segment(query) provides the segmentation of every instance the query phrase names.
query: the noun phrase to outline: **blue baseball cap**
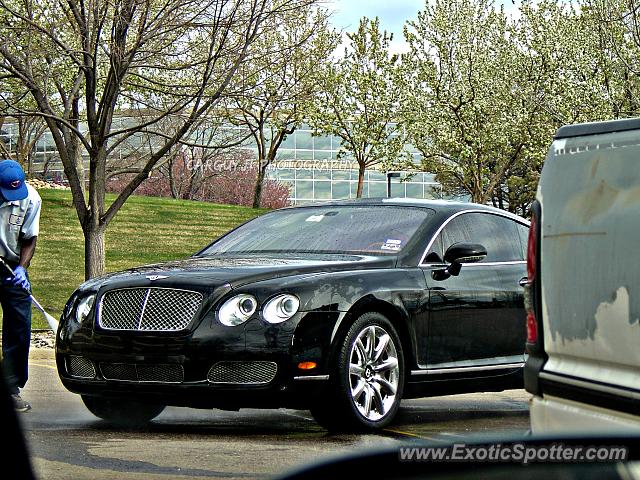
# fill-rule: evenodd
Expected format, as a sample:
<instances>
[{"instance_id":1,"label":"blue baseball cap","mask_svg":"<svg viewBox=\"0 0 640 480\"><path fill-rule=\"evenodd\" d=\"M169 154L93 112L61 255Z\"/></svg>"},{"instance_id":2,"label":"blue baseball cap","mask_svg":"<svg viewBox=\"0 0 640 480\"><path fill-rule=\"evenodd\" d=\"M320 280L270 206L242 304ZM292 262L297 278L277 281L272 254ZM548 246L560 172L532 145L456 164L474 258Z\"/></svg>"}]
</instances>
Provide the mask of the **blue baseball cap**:
<instances>
[{"instance_id":1,"label":"blue baseball cap","mask_svg":"<svg viewBox=\"0 0 640 480\"><path fill-rule=\"evenodd\" d=\"M25 181L25 173L18 162L11 160L2 160L0 163L0 193L6 201L10 201L21 200L27 198L28 192Z\"/></svg>"}]
</instances>

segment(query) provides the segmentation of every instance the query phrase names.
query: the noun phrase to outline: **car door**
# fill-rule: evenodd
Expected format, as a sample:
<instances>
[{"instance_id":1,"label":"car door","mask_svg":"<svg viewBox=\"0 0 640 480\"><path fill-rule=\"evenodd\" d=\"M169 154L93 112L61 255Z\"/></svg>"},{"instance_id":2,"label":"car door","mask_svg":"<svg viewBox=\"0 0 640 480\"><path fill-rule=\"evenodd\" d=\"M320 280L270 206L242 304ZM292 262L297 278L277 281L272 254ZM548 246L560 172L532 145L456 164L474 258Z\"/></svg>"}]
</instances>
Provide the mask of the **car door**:
<instances>
[{"instance_id":1,"label":"car door","mask_svg":"<svg viewBox=\"0 0 640 480\"><path fill-rule=\"evenodd\" d=\"M455 214L449 219L433 241L421 266L424 272L429 290L428 336L422 347L428 368L441 368L500 364L524 361L525 317L523 306L523 290L518 281L526 275L522 231L527 227L508 217L489 212L478 211ZM436 270L442 270L445 265L442 260L447 248L456 243L480 243L487 249L487 257L478 263L464 264L458 276L452 276L444 280L434 280L432 273Z\"/></svg>"}]
</instances>

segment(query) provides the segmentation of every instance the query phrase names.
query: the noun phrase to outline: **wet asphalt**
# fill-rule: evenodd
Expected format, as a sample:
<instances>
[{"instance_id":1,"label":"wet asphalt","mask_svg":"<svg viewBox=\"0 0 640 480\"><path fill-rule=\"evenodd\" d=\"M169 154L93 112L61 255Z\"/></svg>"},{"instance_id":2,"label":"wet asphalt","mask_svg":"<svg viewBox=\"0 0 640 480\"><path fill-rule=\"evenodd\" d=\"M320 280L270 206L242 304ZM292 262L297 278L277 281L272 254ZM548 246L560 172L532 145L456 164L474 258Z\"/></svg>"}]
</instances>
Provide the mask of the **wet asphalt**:
<instances>
[{"instance_id":1,"label":"wet asphalt","mask_svg":"<svg viewBox=\"0 0 640 480\"><path fill-rule=\"evenodd\" d=\"M528 403L529 395L523 390L429 398L404 401L393 425L377 435L330 435L315 423L308 411L286 410L259 410L249 409L233 412L169 407L146 428L128 429L116 428L93 416L84 406L79 396L66 391L58 378L52 349L31 349L30 379L22 394L33 406L32 410L20 416L37 479L77 479L82 480L119 479L181 479L204 478L239 479L267 479L309 463L367 449L427 441L437 444L466 441L477 438L525 436L529 427Z\"/></svg>"}]
</instances>

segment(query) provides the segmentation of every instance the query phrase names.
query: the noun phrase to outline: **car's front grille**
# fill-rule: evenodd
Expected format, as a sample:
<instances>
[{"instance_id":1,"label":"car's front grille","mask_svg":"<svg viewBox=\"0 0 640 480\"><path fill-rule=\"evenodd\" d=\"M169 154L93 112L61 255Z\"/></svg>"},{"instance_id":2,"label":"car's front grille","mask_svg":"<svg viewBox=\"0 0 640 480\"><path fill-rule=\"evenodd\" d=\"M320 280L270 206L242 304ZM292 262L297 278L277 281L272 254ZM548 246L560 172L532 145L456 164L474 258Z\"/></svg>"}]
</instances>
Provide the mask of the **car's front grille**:
<instances>
[{"instance_id":1,"label":"car's front grille","mask_svg":"<svg viewBox=\"0 0 640 480\"><path fill-rule=\"evenodd\" d=\"M92 379L96 377L96 373L94 365L92 361L86 358L79 356L71 355L66 358L66 365L67 371L72 377L88 379Z\"/></svg>"},{"instance_id":2,"label":"car's front grille","mask_svg":"<svg viewBox=\"0 0 640 480\"><path fill-rule=\"evenodd\" d=\"M203 296L198 292L176 289L151 287L153 288L133 288L114 290L105 293L100 302L98 323L102 328L112 330L160 331L178 331L186 329L198 310L202 302Z\"/></svg>"},{"instance_id":3,"label":"car's front grille","mask_svg":"<svg viewBox=\"0 0 640 480\"><path fill-rule=\"evenodd\" d=\"M182 365L176 364L141 364L113 363L101 362L100 369L102 376L107 380L112 380L138 382L177 383L181 383L184 379L184 370Z\"/></svg>"},{"instance_id":4,"label":"car's front grille","mask_svg":"<svg viewBox=\"0 0 640 480\"><path fill-rule=\"evenodd\" d=\"M208 373L208 381L212 383L233 384L265 384L270 382L275 378L277 371L277 364L273 362L263 361L221 361L212 366Z\"/></svg>"}]
</instances>

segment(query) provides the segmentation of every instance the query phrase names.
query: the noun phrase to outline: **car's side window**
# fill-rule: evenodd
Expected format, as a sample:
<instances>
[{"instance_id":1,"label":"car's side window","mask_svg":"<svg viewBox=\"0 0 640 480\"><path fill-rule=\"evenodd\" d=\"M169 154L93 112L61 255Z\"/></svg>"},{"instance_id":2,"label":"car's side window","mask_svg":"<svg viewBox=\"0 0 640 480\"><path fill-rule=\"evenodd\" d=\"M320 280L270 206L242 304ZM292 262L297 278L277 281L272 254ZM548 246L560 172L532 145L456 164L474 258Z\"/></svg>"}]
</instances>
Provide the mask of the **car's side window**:
<instances>
[{"instance_id":1,"label":"car's side window","mask_svg":"<svg viewBox=\"0 0 640 480\"><path fill-rule=\"evenodd\" d=\"M517 226L520 238L520 241L523 254L523 259L527 259L527 250L529 230L528 226L518 223Z\"/></svg>"},{"instance_id":2,"label":"car's side window","mask_svg":"<svg viewBox=\"0 0 640 480\"><path fill-rule=\"evenodd\" d=\"M483 262L522 261L524 257L517 222L502 216L488 213L472 212L457 216L447 224L440 234L443 253L454 243L480 243L487 249L487 255Z\"/></svg>"},{"instance_id":3,"label":"car's side window","mask_svg":"<svg viewBox=\"0 0 640 480\"><path fill-rule=\"evenodd\" d=\"M443 263L444 253L442 241L442 236L440 233L436 238L424 259L424 263Z\"/></svg>"},{"instance_id":4,"label":"car's side window","mask_svg":"<svg viewBox=\"0 0 640 480\"><path fill-rule=\"evenodd\" d=\"M495 215L485 215L492 225L491 231L493 235L494 241L497 245L495 260L489 261L523 261L525 257L522 248L519 236L518 223L506 217Z\"/></svg>"}]
</instances>

